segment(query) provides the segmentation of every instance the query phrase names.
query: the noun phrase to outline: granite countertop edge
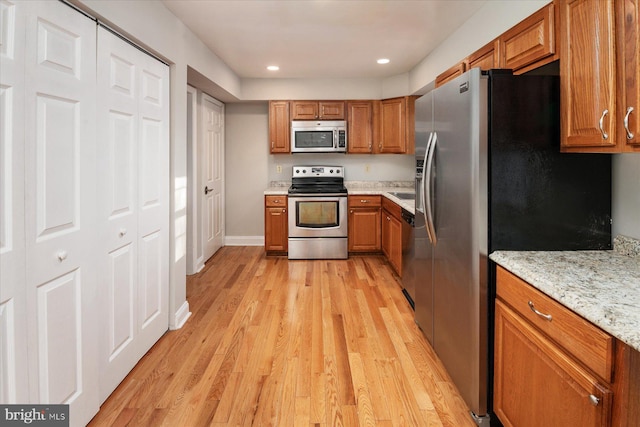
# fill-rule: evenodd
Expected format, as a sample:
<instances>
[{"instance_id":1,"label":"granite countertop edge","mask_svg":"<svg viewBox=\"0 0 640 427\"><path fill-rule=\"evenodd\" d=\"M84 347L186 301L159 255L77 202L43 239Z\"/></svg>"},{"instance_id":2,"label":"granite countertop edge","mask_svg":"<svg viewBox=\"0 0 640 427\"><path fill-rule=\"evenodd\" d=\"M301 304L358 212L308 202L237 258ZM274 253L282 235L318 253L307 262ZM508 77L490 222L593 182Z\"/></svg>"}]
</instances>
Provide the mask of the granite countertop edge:
<instances>
[{"instance_id":1,"label":"granite countertop edge","mask_svg":"<svg viewBox=\"0 0 640 427\"><path fill-rule=\"evenodd\" d=\"M380 182L372 181L348 181L344 183L349 195L381 195L387 198L406 210L413 214L415 213L415 203L414 199L401 199L390 193L396 192L415 193L413 182L403 181L384 181ZM264 191L264 195L286 195L291 182L283 181L275 181L270 183L269 187Z\"/></svg>"},{"instance_id":2,"label":"granite countertop edge","mask_svg":"<svg viewBox=\"0 0 640 427\"><path fill-rule=\"evenodd\" d=\"M614 250L592 251L497 251L490 254L490 259L576 313L636 350L640 352L640 256L634 255L636 250L628 251L629 246L637 247L623 236L617 236L614 242Z\"/></svg>"}]
</instances>

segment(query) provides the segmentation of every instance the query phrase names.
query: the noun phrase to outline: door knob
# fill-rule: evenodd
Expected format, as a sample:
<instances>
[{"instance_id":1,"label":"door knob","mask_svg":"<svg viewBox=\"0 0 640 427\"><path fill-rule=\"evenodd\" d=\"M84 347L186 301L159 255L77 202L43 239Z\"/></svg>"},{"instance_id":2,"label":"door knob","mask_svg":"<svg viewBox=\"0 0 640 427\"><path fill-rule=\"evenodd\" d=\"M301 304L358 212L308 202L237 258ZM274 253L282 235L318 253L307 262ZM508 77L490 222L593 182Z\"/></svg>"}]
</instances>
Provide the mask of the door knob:
<instances>
[{"instance_id":1,"label":"door knob","mask_svg":"<svg viewBox=\"0 0 640 427\"><path fill-rule=\"evenodd\" d=\"M205 186L205 188L204 192L206 196L208 193L213 191L213 189L209 189L208 186Z\"/></svg>"}]
</instances>

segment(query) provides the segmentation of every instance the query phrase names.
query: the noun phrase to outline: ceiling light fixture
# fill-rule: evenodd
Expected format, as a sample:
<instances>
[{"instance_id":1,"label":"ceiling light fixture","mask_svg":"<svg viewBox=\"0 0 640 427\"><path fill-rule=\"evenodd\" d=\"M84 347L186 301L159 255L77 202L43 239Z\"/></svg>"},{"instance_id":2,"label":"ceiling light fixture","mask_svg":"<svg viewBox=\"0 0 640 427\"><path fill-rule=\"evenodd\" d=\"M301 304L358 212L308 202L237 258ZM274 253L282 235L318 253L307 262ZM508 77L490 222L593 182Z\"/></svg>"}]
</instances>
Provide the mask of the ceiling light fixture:
<instances>
[{"instance_id":1,"label":"ceiling light fixture","mask_svg":"<svg viewBox=\"0 0 640 427\"><path fill-rule=\"evenodd\" d=\"M270 71L277 71L279 70L279 66L273 65L269 65L271 66L267 66L267 69Z\"/></svg>"},{"instance_id":2,"label":"ceiling light fixture","mask_svg":"<svg viewBox=\"0 0 640 427\"><path fill-rule=\"evenodd\" d=\"M386 64L390 62L390 60L386 58L380 58L382 59L378 59L377 62L379 64Z\"/></svg>"}]
</instances>

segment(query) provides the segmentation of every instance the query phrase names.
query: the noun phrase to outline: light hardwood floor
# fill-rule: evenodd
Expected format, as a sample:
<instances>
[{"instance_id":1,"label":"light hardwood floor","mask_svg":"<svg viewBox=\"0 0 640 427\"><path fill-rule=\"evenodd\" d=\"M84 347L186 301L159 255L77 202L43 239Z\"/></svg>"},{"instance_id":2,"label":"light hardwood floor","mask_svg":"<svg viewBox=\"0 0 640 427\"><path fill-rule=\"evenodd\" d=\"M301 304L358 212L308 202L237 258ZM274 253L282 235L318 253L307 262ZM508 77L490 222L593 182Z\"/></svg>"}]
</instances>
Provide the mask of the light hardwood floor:
<instances>
[{"instance_id":1,"label":"light hardwood floor","mask_svg":"<svg viewBox=\"0 0 640 427\"><path fill-rule=\"evenodd\" d=\"M103 405L89 426L331 426L473 426L465 405L441 364L413 321L413 313L384 258L380 256L353 256L346 260L289 261L284 257L266 257L260 247L223 247L207 264L202 272L187 279L187 296L193 315L181 330L167 332L131 372Z\"/></svg>"}]
</instances>

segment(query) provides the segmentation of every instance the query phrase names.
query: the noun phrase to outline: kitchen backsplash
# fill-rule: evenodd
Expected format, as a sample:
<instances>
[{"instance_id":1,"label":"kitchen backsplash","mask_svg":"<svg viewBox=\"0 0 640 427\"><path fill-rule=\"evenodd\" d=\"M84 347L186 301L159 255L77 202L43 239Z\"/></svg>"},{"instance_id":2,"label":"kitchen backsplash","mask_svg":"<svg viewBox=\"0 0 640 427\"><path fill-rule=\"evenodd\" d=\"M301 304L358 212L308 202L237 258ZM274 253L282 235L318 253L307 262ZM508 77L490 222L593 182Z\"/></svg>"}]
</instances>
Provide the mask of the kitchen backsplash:
<instances>
[{"instance_id":1,"label":"kitchen backsplash","mask_svg":"<svg viewBox=\"0 0 640 427\"><path fill-rule=\"evenodd\" d=\"M634 257L640 257L640 240L621 235L619 235L614 238L613 245L615 251L623 255Z\"/></svg>"}]
</instances>

